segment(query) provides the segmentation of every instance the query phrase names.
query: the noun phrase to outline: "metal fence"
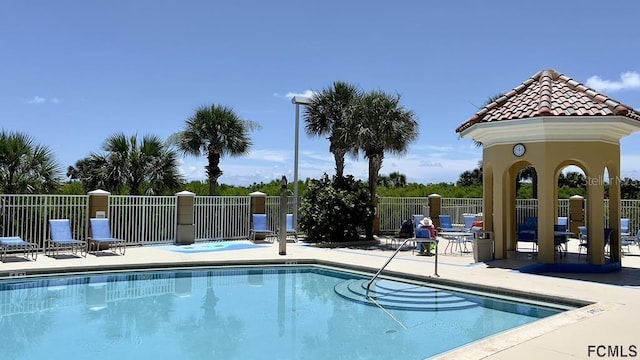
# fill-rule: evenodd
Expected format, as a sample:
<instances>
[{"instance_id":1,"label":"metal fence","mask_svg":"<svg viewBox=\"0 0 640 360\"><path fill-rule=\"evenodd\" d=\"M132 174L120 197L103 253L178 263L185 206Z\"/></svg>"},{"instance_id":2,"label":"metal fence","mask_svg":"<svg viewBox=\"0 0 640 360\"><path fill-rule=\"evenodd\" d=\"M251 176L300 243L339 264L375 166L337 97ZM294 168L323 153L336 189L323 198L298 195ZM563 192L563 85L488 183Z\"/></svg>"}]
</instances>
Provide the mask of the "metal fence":
<instances>
[{"instance_id":1,"label":"metal fence","mask_svg":"<svg viewBox=\"0 0 640 360\"><path fill-rule=\"evenodd\" d=\"M153 243L164 243L172 241L175 239L177 220L176 221L177 204L177 200L176 196L141 196L111 195L109 198L109 215L112 227L112 235L117 238L122 239L129 245L139 245Z\"/></svg>"},{"instance_id":2,"label":"metal fence","mask_svg":"<svg viewBox=\"0 0 640 360\"><path fill-rule=\"evenodd\" d=\"M64 218L70 219L72 226L72 234L78 238L85 238L88 208L88 196L82 195L12 195L0 194L0 236L19 236L25 240L37 244L40 249L44 248L45 242L49 237L49 229L48 220Z\"/></svg>"},{"instance_id":3,"label":"metal fence","mask_svg":"<svg viewBox=\"0 0 640 360\"><path fill-rule=\"evenodd\" d=\"M42 251L49 236L48 219L70 218L73 236L80 239L87 238L89 195L14 195L0 194L0 236L18 236L37 245ZM175 242L177 223L177 196L132 196L110 195L109 200L109 214L114 237L122 238L130 245L139 245ZM197 195L194 199L195 229L196 241L244 239L249 236L251 196L210 197ZM396 232L403 220L418 214L429 215L428 197L381 197L378 201L378 213L381 233ZM442 213L451 215L454 224L464 224L463 214L480 214L482 210L482 199L456 198L441 198ZM630 232L635 235L640 227L640 200L621 200L621 218L630 218ZM278 229L280 205L280 196L266 196L265 207L270 229ZM537 199L517 199L516 204L516 220L523 223L526 216L537 216ZM569 199L558 199L558 216L569 216ZM288 196L287 213L292 213L295 202L293 196ZM608 213L608 201L605 201L605 217Z\"/></svg>"},{"instance_id":4,"label":"metal fence","mask_svg":"<svg viewBox=\"0 0 640 360\"><path fill-rule=\"evenodd\" d=\"M426 197L380 197L378 200L378 211L380 226L380 232L384 233L397 231L403 219L413 219L413 215L429 215L428 198Z\"/></svg>"},{"instance_id":5,"label":"metal fence","mask_svg":"<svg viewBox=\"0 0 640 360\"><path fill-rule=\"evenodd\" d=\"M196 241L247 238L249 230L250 197L246 196L196 196L194 200L195 234Z\"/></svg>"}]
</instances>

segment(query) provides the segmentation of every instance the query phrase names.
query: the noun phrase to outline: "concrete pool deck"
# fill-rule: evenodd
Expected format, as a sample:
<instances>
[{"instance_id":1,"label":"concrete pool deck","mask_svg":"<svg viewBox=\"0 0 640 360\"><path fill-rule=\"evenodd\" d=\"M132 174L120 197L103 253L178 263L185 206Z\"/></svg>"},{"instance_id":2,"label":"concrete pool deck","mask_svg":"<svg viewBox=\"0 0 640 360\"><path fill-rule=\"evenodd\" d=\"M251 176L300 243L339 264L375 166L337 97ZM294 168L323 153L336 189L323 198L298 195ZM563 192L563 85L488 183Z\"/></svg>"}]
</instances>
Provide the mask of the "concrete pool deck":
<instances>
[{"instance_id":1,"label":"concrete pool deck","mask_svg":"<svg viewBox=\"0 0 640 360\"><path fill-rule=\"evenodd\" d=\"M401 251L387 268L390 272L443 282L464 283L497 289L504 293L515 292L529 294L534 298L536 294L588 302L593 304L514 329L445 354L438 358L461 359L582 359L609 357L640 357L640 341L636 332L640 311L640 251L636 245L623 258L623 271L601 274L553 274L537 275L521 273L515 270L533 262L528 253L520 253L518 258L474 264L473 254L456 252L444 254L444 242L439 249L439 277L433 277L435 257L415 256L410 249ZM300 243L287 243L287 255L278 255L278 243L247 249L192 253L176 252L152 246L128 248L125 256L88 254L86 258L68 257L53 258L39 254L37 261L26 261L10 256L5 263L0 264L0 276L21 276L40 273L103 270L117 268L141 268L192 265L218 265L255 262L288 263L315 262L341 264L375 271L386 262L393 251L386 246L322 248ZM569 255L562 261L577 261L577 240L570 240ZM586 261L583 255L579 261Z\"/></svg>"}]
</instances>

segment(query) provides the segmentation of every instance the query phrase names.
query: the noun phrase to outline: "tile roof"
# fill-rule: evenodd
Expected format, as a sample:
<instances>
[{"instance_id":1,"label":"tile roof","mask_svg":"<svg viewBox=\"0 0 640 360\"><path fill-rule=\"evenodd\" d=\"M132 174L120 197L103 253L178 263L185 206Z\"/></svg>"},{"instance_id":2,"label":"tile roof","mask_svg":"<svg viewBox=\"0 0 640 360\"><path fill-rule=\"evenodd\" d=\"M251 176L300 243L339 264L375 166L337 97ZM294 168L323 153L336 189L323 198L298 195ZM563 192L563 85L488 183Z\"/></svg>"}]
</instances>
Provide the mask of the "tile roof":
<instances>
[{"instance_id":1,"label":"tile roof","mask_svg":"<svg viewBox=\"0 0 640 360\"><path fill-rule=\"evenodd\" d=\"M640 113L629 106L620 103L552 69L547 69L538 72L520 85L484 107L466 122L457 128L455 132L459 133L477 123L511 120L546 116L621 116L640 121Z\"/></svg>"}]
</instances>

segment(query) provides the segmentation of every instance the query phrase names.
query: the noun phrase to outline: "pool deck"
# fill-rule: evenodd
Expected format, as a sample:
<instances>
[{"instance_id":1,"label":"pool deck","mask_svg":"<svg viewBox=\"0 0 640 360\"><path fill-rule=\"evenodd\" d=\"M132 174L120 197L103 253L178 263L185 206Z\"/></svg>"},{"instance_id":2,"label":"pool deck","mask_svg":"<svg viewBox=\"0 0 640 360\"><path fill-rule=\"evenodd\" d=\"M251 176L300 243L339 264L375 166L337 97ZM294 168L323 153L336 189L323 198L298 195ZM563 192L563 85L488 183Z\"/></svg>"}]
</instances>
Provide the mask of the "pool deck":
<instances>
[{"instance_id":1,"label":"pool deck","mask_svg":"<svg viewBox=\"0 0 640 360\"><path fill-rule=\"evenodd\" d=\"M631 247L631 253L624 253L622 271L602 274L553 274L537 275L521 273L516 269L536 261L525 253L520 253L517 258L474 264L473 254L456 252L443 254L445 242L440 243L438 277L434 277L434 257L417 256L409 249L400 251L387 268L392 273L444 282L463 283L496 288L507 294L513 292L543 295L594 303L585 307L570 311L517 328L445 354L437 358L446 359L582 359L609 357L640 357L640 339L637 332L640 315L640 251L637 246ZM36 273L85 271L118 268L140 268L192 265L214 265L256 262L298 263L309 262L344 264L377 271L394 251L386 246L320 248L302 243L288 242L285 255L279 255L279 244L266 243L264 247L237 250L185 253L168 251L152 246L127 248L126 255L88 255L84 258L66 256L58 258L39 255L36 261L28 261L9 256L5 263L0 264L0 276L22 276ZM569 255L561 261L577 261L577 240L570 240ZM583 255L579 261L586 262Z\"/></svg>"}]
</instances>

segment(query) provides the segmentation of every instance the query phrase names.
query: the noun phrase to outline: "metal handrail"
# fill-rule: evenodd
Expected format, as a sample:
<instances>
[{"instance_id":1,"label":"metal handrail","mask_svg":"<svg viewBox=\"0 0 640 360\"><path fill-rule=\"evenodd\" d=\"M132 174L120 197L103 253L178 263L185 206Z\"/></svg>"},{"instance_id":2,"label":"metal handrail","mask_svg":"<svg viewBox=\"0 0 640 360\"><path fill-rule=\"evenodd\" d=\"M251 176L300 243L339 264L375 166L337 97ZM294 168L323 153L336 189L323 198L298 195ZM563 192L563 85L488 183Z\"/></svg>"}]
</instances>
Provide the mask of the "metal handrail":
<instances>
[{"instance_id":1,"label":"metal handrail","mask_svg":"<svg viewBox=\"0 0 640 360\"><path fill-rule=\"evenodd\" d=\"M367 290L369 290L371 285L373 282L380 274L386 267L397 254L403 247L408 241L413 240L413 238L407 238L396 250L390 257L387 261L377 272L367 284Z\"/></svg>"},{"instance_id":2,"label":"metal handrail","mask_svg":"<svg viewBox=\"0 0 640 360\"><path fill-rule=\"evenodd\" d=\"M390 257L386 262L369 281L366 288L368 292L371 286L374 281L381 273L403 247L408 241L416 241L415 237L412 238L407 238L396 250ZM432 242L436 244L435 257L435 271L434 275L438 277L437 269L438 243L435 238Z\"/></svg>"}]
</instances>

